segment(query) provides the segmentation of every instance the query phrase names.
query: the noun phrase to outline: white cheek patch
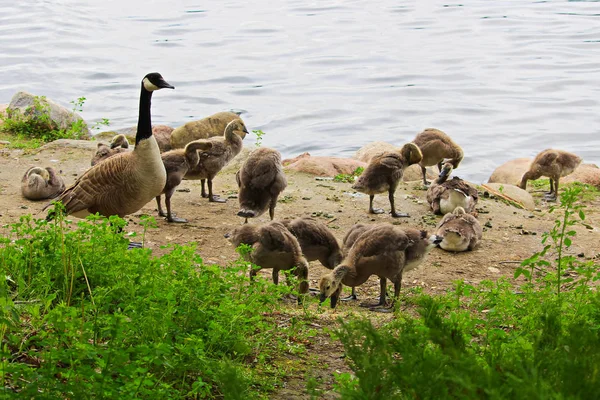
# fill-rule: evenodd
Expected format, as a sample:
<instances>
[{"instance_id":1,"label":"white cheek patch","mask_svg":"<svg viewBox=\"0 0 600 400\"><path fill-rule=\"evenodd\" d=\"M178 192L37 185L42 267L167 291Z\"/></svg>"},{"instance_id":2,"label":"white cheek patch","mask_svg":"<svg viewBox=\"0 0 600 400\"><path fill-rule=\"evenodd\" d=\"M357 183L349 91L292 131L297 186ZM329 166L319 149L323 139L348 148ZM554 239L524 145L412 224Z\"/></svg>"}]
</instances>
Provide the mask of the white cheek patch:
<instances>
[{"instance_id":1,"label":"white cheek patch","mask_svg":"<svg viewBox=\"0 0 600 400\"><path fill-rule=\"evenodd\" d=\"M154 91L160 89L159 87L150 82L148 78L144 78L143 82L144 88L148 91Z\"/></svg>"}]
</instances>

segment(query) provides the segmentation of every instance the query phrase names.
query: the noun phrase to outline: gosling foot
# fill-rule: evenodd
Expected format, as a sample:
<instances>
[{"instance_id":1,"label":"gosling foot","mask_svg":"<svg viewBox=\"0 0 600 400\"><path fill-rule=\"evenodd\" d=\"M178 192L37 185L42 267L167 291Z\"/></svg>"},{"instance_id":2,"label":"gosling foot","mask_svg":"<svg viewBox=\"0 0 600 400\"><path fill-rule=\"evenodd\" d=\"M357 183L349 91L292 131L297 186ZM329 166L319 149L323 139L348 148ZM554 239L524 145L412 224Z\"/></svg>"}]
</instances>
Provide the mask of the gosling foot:
<instances>
[{"instance_id":1,"label":"gosling foot","mask_svg":"<svg viewBox=\"0 0 600 400\"><path fill-rule=\"evenodd\" d=\"M394 218L407 218L411 216L407 213L405 213L391 212L391 216Z\"/></svg>"},{"instance_id":2,"label":"gosling foot","mask_svg":"<svg viewBox=\"0 0 600 400\"><path fill-rule=\"evenodd\" d=\"M170 216L172 217L167 217L167 221L171 223L186 223L189 221L186 219L177 217L174 215Z\"/></svg>"},{"instance_id":3,"label":"gosling foot","mask_svg":"<svg viewBox=\"0 0 600 400\"><path fill-rule=\"evenodd\" d=\"M340 301L356 301L358 300L358 296L357 298L356 294L353 294L343 298L340 298Z\"/></svg>"},{"instance_id":4,"label":"gosling foot","mask_svg":"<svg viewBox=\"0 0 600 400\"><path fill-rule=\"evenodd\" d=\"M158 214L160 217L168 217L168 216L165 212L161 211L159 211Z\"/></svg>"},{"instance_id":5,"label":"gosling foot","mask_svg":"<svg viewBox=\"0 0 600 400\"><path fill-rule=\"evenodd\" d=\"M381 301L375 304L369 303L360 303L359 306L362 307L371 309L373 308L382 307L386 306L386 303Z\"/></svg>"},{"instance_id":6,"label":"gosling foot","mask_svg":"<svg viewBox=\"0 0 600 400\"><path fill-rule=\"evenodd\" d=\"M369 310L373 312L388 313L392 313L393 311L393 306L387 306L385 307L373 307L369 309Z\"/></svg>"},{"instance_id":7,"label":"gosling foot","mask_svg":"<svg viewBox=\"0 0 600 400\"><path fill-rule=\"evenodd\" d=\"M143 246L141 242L134 242L130 241L128 246L128 250L130 250L136 248L142 248Z\"/></svg>"},{"instance_id":8,"label":"gosling foot","mask_svg":"<svg viewBox=\"0 0 600 400\"><path fill-rule=\"evenodd\" d=\"M209 197L209 202L225 203L228 200L219 197L219 196L214 195L211 197Z\"/></svg>"},{"instance_id":9,"label":"gosling foot","mask_svg":"<svg viewBox=\"0 0 600 400\"><path fill-rule=\"evenodd\" d=\"M369 210L369 213L374 214L383 214L385 211L383 209L379 208L376 208Z\"/></svg>"}]
</instances>

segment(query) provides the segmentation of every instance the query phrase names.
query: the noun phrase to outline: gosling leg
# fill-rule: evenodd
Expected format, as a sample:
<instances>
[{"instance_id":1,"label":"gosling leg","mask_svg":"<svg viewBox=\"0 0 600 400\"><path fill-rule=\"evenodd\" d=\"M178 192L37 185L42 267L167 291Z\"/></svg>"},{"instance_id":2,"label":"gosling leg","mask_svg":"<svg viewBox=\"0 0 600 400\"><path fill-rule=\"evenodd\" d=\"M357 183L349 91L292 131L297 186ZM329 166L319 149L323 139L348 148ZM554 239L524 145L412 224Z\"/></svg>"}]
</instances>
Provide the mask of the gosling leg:
<instances>
[{"instance_id":1,"label":"gosling leg","mask_svg":"<svg viewBox=\"0 0 600 400\"><path fill-rule=\"evenodd\" d=\"M557 201L558 189L559 182L559 178L556 178L554 181L554 189L550 194L545 196L546 201L555 202ZM552 182L552 179L549 181ZM552 190L552 185L551 188Z\"/></svg>"},{"instance_id":2,"label":"gosling leg","mask_svg":"<svg viewBox=\"0 0 600 400\"><path fill-rule=\"evenodd\" d=\"M389 313L393 312L394 305L396 301L399 297L399 292L400 294L402 276L401 275L393 282L394 284L394 297L390 306L385 306L373 308L371 308L371 311L387 313Z\"/></svg>"},{"instance_id":3,"label":"gosling leg","mask_svg":"<svg viewBox=\"0 0 600 400\"><path fill-rule=\"evenodd\" d=\"M420 165L422 173L423 179L423 183L425 186L429 185L429 183L426 179L426 168L422 165Z\"/></svg>"},{"instance_id":4,"label":"gosling leg","mask_svg":"<svg viewBox=\"0 0 600 400\"><path fill-rule=\"evenodd\" d=\"M384 213L384 210L380 208L374 209L373 206L374 195L370 195L369 213L372 214L380 214Z\"/></svg>"},{"instance_id":5,"label":"gosling leg","mask_svg":"<svg viewBox=\"0 0 600 400\"><path fill-rule=\"evenodd\" d=\"M344 298L341 298L340 301L354 301L358 300L357 296L355 292L355 287L352 287L352 291L351 295Z\"/></svg>"},{"instance_id":6,"label":"gosling leg","mask_svg":"<svg viewBox=\"0 0 600 400\"><path fill-rule=\"evenodd\" d=\"M177 217L175 215L171 210L171 198L175 190L175 188L172 189L165 193L165 202L167 210L167 221L173 223L186 223L189 222L185 219Z\"/></svg>"},{"instance_id":7,"label":"gosling leg","mask_svg":"<svg viewBox=\"0 0 600 400\"><path fill-rule=\"evenodd\" d=\"M205 188L206 179L201 179L201 197L203 198L207 198L208 196L208 195Z\"/></svg>"},{"instance_id":8,"label":"gosling leg","mask_svg":"<svg viewBox=\"0 0 600 400\"><path fill-rule=\"evenodd\" d=\"M371 309L376 308L381 306L385 306L386 302L386 278L384 277L380 277L380 295L379 302L375 304L361 303L360 306L362 307L366 307Z\"/></svg>"},{"instance_id":9,"label":"gosling leg","mask_svg":"<svg viewBox=\"0 0 600 400\"><path fill-rule=\"evenodd\" d=\"M157 207L158 211L158 215L161 217L167 217L167 214L165 214L161 206L161 195L157 196L156 197Z\"/></svg>"},{"instance_id":10,"label":"gosling leg","mask_svg":"<svg viewBox=\"0 0 600 400\"><path fill-rule=\"evenodd\" d=\"M409 213L397 213L395 209L395 201L394 196L395 188L390 188L389 193L389 200L391 207L391 213L392 217L396 218L401 217L409 217Z\"/></svg>"},{"instance_id":11,"label":"gosling leg","mask_svg":"<svg viewBox=\"0 0 600 400\"><path fill-rule=\"evenodd\" d=\"M269 214L271 222L273 219L274 221L275 209L277 201L277 197L273 197L270 204L269 209Z\"/></svg>"},{"instance_id":12,"label":"gosling leg","mask_svg":"<svg viewBox=\"0 0 600 400\"><path fill-rule=\"evenodd\" d=\"M212 186L212 179L209 178L208 181L208 196L209 202L213 202L224 203L226 202L226 199L223 199L218 196L213 195Z\"/></svg>"},{"instance_id":13,"label":"gosling leg","mask_svg":"<svg viewBox=\"0 0 600 400\"><path fill-rule=\"evenodd\" d=\"M442 161L439 161L437 165L438 167L439 172L441 173L442 169Z\"/></svg>"}]
</instances>

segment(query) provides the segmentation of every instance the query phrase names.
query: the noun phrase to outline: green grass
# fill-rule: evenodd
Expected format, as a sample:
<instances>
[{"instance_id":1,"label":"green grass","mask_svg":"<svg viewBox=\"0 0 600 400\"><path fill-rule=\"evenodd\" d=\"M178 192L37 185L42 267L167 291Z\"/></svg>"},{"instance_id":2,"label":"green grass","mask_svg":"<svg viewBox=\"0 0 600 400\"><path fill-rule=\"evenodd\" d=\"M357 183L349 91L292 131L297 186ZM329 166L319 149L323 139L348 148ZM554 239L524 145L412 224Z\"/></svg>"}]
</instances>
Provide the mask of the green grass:
<instances>
[{"instance_id":1,"label":"green grass","mask_svg":"<svg viewBox=\"0 0 600 400\"><path fill-rule=\"evenodd\" d=\"M356 177L360 176L364 170L364 168L362 167L358 167L350 174L340 174L336 175L333 179L334 181L339 182L353 183L355 181Z\"/></svg>"}]
</instances>

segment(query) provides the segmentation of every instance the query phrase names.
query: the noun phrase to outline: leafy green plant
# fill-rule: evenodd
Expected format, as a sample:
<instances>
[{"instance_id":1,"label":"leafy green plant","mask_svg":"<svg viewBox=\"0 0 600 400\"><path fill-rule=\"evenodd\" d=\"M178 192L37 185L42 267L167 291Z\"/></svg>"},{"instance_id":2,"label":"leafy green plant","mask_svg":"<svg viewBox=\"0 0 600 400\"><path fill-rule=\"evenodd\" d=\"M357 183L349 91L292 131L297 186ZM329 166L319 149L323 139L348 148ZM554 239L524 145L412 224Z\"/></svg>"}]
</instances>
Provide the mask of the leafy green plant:
<instances>
[{"instance_id":1,"label":"leafy green plant","mask_svg":"<svg viewBox=\"0 0 600 400\"><path fill-rule=\"evenodd\" d=\"M355 181L356 177L360 176L364 170L364 168L362 167L358 167L350 174L340 174L336 175L333 179L334 181L339 182L353 183Z\"/></svg>"},{"instance_id":2,"label":"leafy green plant","mask_svg":"<svg viewBox=\"0 0 600 400\"><path fill-rule=\"evenodd\" d=\"M260 147L262 144L263 137L266 133L261 130L254 130L251 132L255 133L256 137L255 145L256 147Z\"/></svg>"}]
</instances>

